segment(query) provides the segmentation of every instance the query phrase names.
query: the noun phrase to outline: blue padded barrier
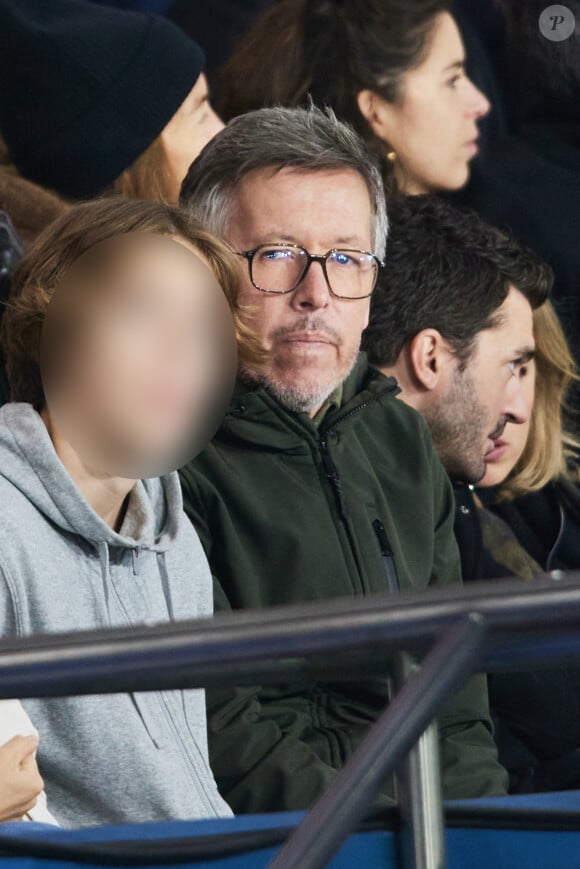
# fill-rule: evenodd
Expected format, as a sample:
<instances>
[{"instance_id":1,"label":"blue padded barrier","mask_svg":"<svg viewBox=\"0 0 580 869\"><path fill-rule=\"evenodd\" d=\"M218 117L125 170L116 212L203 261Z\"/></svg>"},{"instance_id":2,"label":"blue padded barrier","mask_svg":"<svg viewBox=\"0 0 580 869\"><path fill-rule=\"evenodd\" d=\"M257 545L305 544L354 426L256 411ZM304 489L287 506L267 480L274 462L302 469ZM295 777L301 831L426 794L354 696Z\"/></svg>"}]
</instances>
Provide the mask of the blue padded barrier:
<instances>
[{"instance_id":1,"label":"blue padded barrier","mask_svg":"<svg viewBox=\"0 0 580 869\"><path fill-rule=\"evenodd\" d=\"M243 845L243 836L290 829L303 817L298 813L239 817L232 819L101 827L67 831L30 823L5 824L0 827L0 854L6 855L18 841L22 847L39 849L37 856L0 856L2 869L74 869L88 866L105 867L131 865L136 868L156 866L201 869L264 869L280 846L252 847L242 853L192 859L188 855L197 842L210 843L220 848L232 839ZM580 865L580 792L447 803L446 808L449 819L446 834L448 869L578 869ZM373 829L358 833L350 838L330 865L334 869L395 869L395 837L392 831ZM116 847L124 843L136 843L147 858L142 862L124 859L116 861L111 851L104 859L85 855L76 860L74 852L65 859L47 859L46 852L54 845L83 849L87 847Z\"/></svg>"}]
</instances>

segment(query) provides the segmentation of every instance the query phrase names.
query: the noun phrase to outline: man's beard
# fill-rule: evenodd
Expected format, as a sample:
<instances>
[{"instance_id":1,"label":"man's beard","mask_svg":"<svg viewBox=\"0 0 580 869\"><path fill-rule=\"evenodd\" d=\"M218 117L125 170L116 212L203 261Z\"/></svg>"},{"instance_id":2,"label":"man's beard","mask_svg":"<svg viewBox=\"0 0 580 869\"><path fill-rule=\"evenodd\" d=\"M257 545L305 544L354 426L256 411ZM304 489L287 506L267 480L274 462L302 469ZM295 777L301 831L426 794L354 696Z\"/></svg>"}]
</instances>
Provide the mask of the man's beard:
<instances>
[{"instance_id":1,"label":"man's beard","mask_svg":"<svg viewBox=\"0 0 580 869\"><path fill-rule=\"evenodd\" d=\"M323 387L290 385L275 377L267 371L242 368L240 372L240 379L244 382L251 385L261 385L284 407L288 410L297 413L315 413L343 380L333 382Z\"/></svg>"},{"instance_id":2,"label":"man's beard","mask_svg":"<svg viewBox=\"0 0 580 869\"><path fill-rule=\"evenodd\" d=\"M262 367L253 367L242 364L239 371L240 381L252 385L262 385L285 409L299 413L315 413L332 393L349 375L357 361L358 348L338 367L329 367L328 378L314 377L305 369L304 375L296 382L288 382L281 367L277 371L275 362L268 360ZM275 347L276 339L295 332L321 332L332 338L337 344L341 343L339 335L333 330L326 327L321 319L315 316L304 316L291 326L278 330L271 335Z\"/></svg>"},{"instance_id":3,"label":"man's beard","mask_svg":"<svg viewBox=\"0 0 580 869\"><path fill-rule=\"evenodd\" d=\"M458 373L447 395L441 402L425 411L423 415L429 427L435 448L450 478L455 482L474 484L480 481L485 475L486 467L482 452L488 418L487 412L477 399L475 384L468 372ZM498 424L497 434L492 435L499 437L506 424Z\"/></svg>"}]
</instances>

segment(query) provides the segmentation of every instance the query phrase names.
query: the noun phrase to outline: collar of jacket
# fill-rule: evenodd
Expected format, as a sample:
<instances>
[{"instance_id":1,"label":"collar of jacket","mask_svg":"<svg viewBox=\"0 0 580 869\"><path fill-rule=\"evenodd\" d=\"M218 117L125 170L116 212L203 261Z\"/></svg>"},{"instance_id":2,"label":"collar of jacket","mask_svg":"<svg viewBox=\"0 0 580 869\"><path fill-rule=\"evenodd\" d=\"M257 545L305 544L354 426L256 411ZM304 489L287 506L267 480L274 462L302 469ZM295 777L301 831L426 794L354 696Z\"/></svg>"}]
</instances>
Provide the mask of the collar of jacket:
<instances>
[{"instance_id":1,"label":"collar of jacket","mask_svg":"<svg viewBox=\"0 0 580 869\"><path fill-rule=\"evenodd\" d=\"M453 487L455 499L455 514L454 531L460 554L463 581L471 581L485 578L482 574L482 558L483 550L481 526L473 490L469 485L453 482Z\"/></svg>"},{"instance_id":2,"label":"collar of jacket","mask_svg":"<svg viewBox=\"0 0 580 869\"><path fill-rule=\"evenodd\" d=\"M369 365L365 353L360 353L354 368L344 383L342 405L329 413L317 429L307 413L295 413L286 409L262 386L253 387L237 382L233 398L225 418L217 434L218 439L241 441L262 446L273 451L303 451L305 439L317 443L324 433L338 425L349 424L362 417L366 408L384 400L391 400L399 394L400 390L395 379L384 375Z\"/></svg>"}]
</instances>

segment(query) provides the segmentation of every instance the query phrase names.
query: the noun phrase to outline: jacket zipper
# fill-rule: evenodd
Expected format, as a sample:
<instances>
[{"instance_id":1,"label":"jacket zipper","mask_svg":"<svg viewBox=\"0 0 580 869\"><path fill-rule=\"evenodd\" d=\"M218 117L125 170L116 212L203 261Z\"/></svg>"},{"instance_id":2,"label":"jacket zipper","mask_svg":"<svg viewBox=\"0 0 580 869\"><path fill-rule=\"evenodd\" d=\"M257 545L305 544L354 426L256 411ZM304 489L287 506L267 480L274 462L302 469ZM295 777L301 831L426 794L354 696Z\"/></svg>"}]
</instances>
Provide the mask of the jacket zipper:
<instances>
[{"instance_id":1,"label":"jacket zipper","mask_svg":"<svg viewBox=\"0 0 580 869\"><path fill-rule=\"evenodd\" d=\"M341 520L346 523L347 516L346 505L344 499L342 485L338 470L330 453L328 442L328 434L337 427L344 421L357 414L371 403L377 400L386 394L393 391L396 387L390 387L376 394L344 413L338 418L321 433L319 443L321 456L326 478L332 488Z\"/></svg>"},{"instance_id":2,"label":"jacket zipper","mask_svg":"<svg viewBox=\"0 0 580 869\"><path fill-rule=\"evenodd\" d=\"M394 553L388 539L384 525L379 519L375 519L372 523L379 545L384 570L389 591L393 593L400 591L400 586L395 562Z\"/></svg>"},{"instance_id":3,"label":"jacket zipper","mask_svg":"<svg viewBox=\"0 0 580 869\"><path fill-rule=\"evenodd\" d=\"M343 522L346 521L346 510L343 493L342 484L338 470L330 453L327 440L324 435L320 440L320 452L325 473L326 478L332 488L337 506L340 518Z\"/></svg>"}]
</instances>

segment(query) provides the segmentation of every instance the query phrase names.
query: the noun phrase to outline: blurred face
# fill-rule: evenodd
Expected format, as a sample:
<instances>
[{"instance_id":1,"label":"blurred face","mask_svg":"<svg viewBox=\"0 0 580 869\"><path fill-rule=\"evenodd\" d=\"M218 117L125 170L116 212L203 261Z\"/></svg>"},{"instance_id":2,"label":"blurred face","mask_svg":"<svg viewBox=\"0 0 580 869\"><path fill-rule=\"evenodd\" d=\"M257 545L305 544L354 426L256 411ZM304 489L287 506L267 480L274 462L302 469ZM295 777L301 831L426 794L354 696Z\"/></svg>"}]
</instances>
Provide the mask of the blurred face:
<instances>
[{"instance_id":1,"label":"blurred face","mask_svg":"<svg viewBox=\"0 0 580 869\"><path fill-rule=\"evenodd\" d=\"M161 138L171 174L173 191L172 201L178 202L182 182L191 164L205 146L224 126L210 104L206 76L201 74L186 99L161 133Z\"/></svg>"},{"instance_id":2,"label":"blurred face","mask_svg":"<svg viewBox=\"0 0 580 869\"><path fill-rule=\"evenodd\" d=\"M456 369L445 395L439 396L423 414L428 422L435 446L450 477L457 482L478 483L484 477L488 464L504 456L503 440L513 436L505 433L509 422L512 430L528 422L531 407L528 371L534 348L532 311L527 299L513 287L498 312L501 318L499 326L479 333L476 346L463 372L455 361Z\"/></svg>"},{"instance_id":3,"label":"blurred face","mask_svg":"<svg viewBox=\"0 0 580 869\"><path fill-rule=\"evenodd\" d=\"M534 400L536 370L533 359L527 366L522 366L520 374L527 404L527 420L520 425L508 423L503 434L496 440L494 450L486 456L486 472L479 486L488 487L498 486L507 478L518 462L524 451L528 439L530 427L530 421Z\"/></svg>"},{"instance_id":4,"label":"blurred face","mask_svg":"<svg viewBox=\"0 0 580 869\"><path fill-rule=\"evenodd\" d=\"M179 467L204 446L217 427L232 391L236 365L234 327L228 303L212 272L192 248L165 237L149 233L134 233L114 238L91 249L74 264L56 290L46 315L41 344L41 368L48 412L58 428L89 468L107 475L135 479L157 476Z\"/></svg>"},{"instance_id":5,"label":"blurred face","mask_svg":"<svg viewBox=\"0 0 580 869\"><path fill-rule=\"evenodd\" d=\"M285 294L268 294L256 289L250 278L248 263L244 262L240 302L254 309L249 321L267 353L267 362L259 369L243 368L240 374L244 380L263 383L282 404L292 410L314 414L337 385L345 379L356 361L362 332L368 321L370 298L340 299L331 294L320 263L313 262L303 279L294 290ZM263 170L248 174L237 187L228 240L237 252L252 250L262 244L289 242L300 245L313 254L323 254L334 248L347 248L371 251L372 212L369 194L363 178L353 170L306 172L284 169L280 171Z\"/></svg>"},{"instance_id":6,"label":"blurred face","mask_svg":"<svg viewBox=\"0 0 580 869\"><path fill-rule=\"evenodd\" d=\"M433 34L425 59L418 67L407 72L402 78L400 100L391 104L374 93L372 103L377 116L371 124L376 134L385 139L389 149L396 153L395 170L398 183L405 192L412 194L458 189L465 185L469 176L469 164L477 152L477 120L489 112L490 105L487 99L473 84L465 73L465 52L457 25L450 14L444 12L436 18Z\"/></svg>"}]
</instances>

